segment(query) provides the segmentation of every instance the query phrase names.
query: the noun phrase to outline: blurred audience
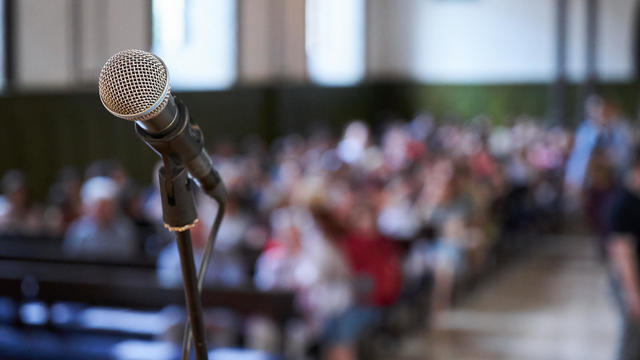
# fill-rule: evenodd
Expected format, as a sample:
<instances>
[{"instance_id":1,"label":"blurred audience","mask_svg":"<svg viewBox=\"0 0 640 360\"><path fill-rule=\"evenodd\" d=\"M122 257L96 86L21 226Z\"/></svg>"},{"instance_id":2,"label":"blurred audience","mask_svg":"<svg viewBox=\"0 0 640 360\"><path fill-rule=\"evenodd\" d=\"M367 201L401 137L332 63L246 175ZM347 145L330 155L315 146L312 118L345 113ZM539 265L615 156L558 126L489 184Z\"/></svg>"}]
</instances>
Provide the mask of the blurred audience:
<instances>
[{"instance_id":1,"label":"blurred audience","mask_svg":"<svg viewBox=\"0 0 640 360\"><path fill-rule=\"evenodd\" d=\"M359 120L348 125L340 137L332 137L328 131L318 131L309 139L296 134L281 137L269 147L254 137L242 144L242 151L227 143L218 145L212 157L229 190L229 200L205 282L206 286L254 286L264 291L279 290L294 292L301 319L287 336L298 339L299 349L290 354L298 354L318 343L328 359L355 359L360 339L389 316L389 308L426 293L430 298L418 322L427 327L446 314L459 284L482 273L504 242L509 242L515 232L555 218L560 209L563 180L589 190L592 204L609 192L619 168L623 167L626 142L632 141L623 134L624 123L602 101L590 100L588 118L578 131L566 176L564 170L573 134L565 128L544 126L540 120L522 116L513 120L513 125L492 127L485 117L474 118L469 124L437 124L429 115L422 115L409 122L393 121L378 133ZM163 228L156 167L151 188L145 190L136 186L121 164L111 161L98 161L86 169L84 185L75 170L63 169L51 191L47 218L58 219L46 232L65 234L64 251L74 256L157 259L157 281L164 286L180 286L182 280L178 252L171 235ZM0 203L0 231L30 234L43 230L41 216L29 203L24 178L18 171L5 174L2 183L3 197ZM218 207L213 201L198 193L197 202L200 221L192 233L194 252L198 266Z\"/></svg>"}]
</instances>

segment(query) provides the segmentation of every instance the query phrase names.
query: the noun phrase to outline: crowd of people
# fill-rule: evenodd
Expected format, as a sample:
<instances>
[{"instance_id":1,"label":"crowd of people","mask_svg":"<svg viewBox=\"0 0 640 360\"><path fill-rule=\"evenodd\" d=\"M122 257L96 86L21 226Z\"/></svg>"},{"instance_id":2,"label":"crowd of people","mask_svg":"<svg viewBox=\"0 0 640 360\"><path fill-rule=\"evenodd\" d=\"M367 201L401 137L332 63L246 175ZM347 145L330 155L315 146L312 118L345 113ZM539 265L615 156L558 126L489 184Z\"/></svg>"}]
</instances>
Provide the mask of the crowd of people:
<instances>
[{"instance_id":1,"label":"crowd of people","mask_svg":"<svg viewBox=\"0 0 640 360\"><path fill-rule=\"evenodd\" d=\"M216 145L212 156L230 194L205 284L233 287L253 286L262 290L284 290L296 293L296 306L303 319L295 331L305 345L318 341L329 359L355 359L358 339L383 321L386 309L404 299L426 291L430 297L423 321L426 327L437 323L450 307L458 280L477 274L489 266L499 241L549 215L561 213L566 163L572 166L565 182L581 186L588 176L587 186L598 186L598 180L588 175L596 160L582 163L574 149L574 132L560 126L545 126L540 120L523 116L513 120L513 126L492 126L487 118L478 117L465 124L437 124L432 117L423 114L408 122L391 122L376 133L364 122L352 121L337 138L322 130L306 137L297 134L284 136L268 146L257 137L250 137L238 147L227 143ZM44 232L64 237L63 251L70 256L131 258L150 257L157 259L157 278L162 286L179 286L181 282L179 259L175 242L163 227L159 189L154 170L154 184L145 189L137 186L118 162L101 161L91 165L83 175L71 168L62 169L45 206L31 204L23 175L14 169L3 176L0 203L0 232L30 235ZM200 222L193 230L193 250L199 260L217 209L217 204L198 193L197 203ZM575 143L593 143L579 129ZM600 112L598 116L613 117L615 113Z\"/></svg>"}]
</instances>

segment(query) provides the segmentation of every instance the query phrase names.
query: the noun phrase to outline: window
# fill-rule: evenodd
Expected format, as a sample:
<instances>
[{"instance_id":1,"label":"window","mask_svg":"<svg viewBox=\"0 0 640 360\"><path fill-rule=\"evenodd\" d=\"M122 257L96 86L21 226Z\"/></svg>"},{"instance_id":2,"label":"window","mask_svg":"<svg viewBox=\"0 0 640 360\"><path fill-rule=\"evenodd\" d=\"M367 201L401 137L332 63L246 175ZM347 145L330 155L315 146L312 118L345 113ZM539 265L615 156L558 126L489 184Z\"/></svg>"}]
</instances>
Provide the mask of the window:
<instances>
[{"instance_id":1,"label":"window","mask_svg":"<svg viewBox=\"0 0 640 360\"><path fill-rule=\"evenodd\" d=\"M185 90L223 89L231 86L236 78L236 0L153 0L153 52L163 59L169 69L172 89Z\"/></svg>"},{"instance_id":2,"label":"window","mask_svg":"<svg viewBox=\"0 0 640 360\"><path fill-rule=\"evenodd\" d=\"M365 0L306 0L306 49L308 72L312 81L325 85L353 85L363 78L365 71Z\"/></svg>"},{"instance_id":3,"label":"window","mask_svg":"<svg viewBox=\"0 0 640 360\"><path fill-rule=\"evenodd\" d=\"M414 35L412 66L414 77L423 82L464 84L473 83L539 82L549 82L554 76L554 26L555 1L548 0L540 1L519 0L503 1L421 1L415 3L412 31Z\"/></svg>"}]
</instances>

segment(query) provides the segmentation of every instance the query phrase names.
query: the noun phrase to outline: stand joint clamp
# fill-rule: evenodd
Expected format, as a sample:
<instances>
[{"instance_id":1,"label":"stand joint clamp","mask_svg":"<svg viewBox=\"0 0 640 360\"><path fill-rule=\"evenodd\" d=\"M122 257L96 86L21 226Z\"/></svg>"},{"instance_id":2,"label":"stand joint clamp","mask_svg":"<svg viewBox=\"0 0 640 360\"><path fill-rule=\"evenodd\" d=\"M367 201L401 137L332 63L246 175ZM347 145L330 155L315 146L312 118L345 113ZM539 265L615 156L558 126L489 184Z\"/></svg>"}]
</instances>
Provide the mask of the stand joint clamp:
<instances>
[{"instance_id":1,"label":"stand joint clamp","mask_svg":"<svg viewBox=\"0 0 640 360\"><path fill-rule=\"evenodd\" d=\"M167 169L167 163L159 170L160 190L162 198L163 220L167 229L173 232L182 232L190 229L194 227L198 220L194 199L193 188L195 185L189 177L187 171L184 167L172 165Z\"/></svg>"}]
</instances>

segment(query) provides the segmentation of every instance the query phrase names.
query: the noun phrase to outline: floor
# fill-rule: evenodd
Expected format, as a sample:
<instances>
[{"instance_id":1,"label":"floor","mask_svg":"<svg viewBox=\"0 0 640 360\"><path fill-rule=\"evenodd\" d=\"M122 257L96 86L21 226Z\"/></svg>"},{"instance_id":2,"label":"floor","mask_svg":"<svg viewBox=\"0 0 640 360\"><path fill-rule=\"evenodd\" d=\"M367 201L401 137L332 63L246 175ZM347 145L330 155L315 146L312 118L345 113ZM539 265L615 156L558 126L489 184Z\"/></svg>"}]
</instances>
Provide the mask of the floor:
<instances>
[{"instance_id":1,"label":"floor","mask_svg":"<svg viewBox=\"0 0 640 360\"><path fill-rule=\"evenodd\" d=\"M455 359L492 360L508 359L531 360L609 360L614 358L618 328L618 317L612 301L604 268L598 260L590 239L583 237L559 237L550 240L526 259L511 266L478 289L465 301L454 309L445 317L436 330L408 341L398 358L449 360Z\"/></svg>"}]
</instances>

